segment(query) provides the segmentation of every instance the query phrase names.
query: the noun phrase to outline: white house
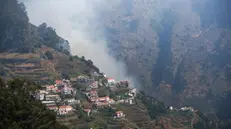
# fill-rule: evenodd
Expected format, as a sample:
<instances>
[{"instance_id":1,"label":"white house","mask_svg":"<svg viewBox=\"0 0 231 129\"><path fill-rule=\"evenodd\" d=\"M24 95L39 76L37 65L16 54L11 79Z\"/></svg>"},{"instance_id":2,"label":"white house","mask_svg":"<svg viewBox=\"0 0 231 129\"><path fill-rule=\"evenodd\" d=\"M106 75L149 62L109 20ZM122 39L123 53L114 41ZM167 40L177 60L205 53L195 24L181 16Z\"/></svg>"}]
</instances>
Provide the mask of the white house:
<instances>
[{"instance_id":1,"label":"white house","mask_svg":"<svg viewBox=\"0 0 231 129\"><path fill-rule=\"evenodd\" d=\"M111 78L107 78L108 84L115 84L116 83L115 79Z\"/></svg>"},{"instance_id":2,"label":"white house","mask_svg":"<svg viewBox=\"0 0 231 129\"><path fill-rule=\"evenodd\" d=\"M125 114L121 111L117 111L116 114L117 115L114 117L119 118L125 117Z\"/></svg>"},{"instance_id":3,"label":"white house","mask_svg":"<svg viewBox=\"0 0 231 129\"><path fill-rule=\"evenodd\" d=\"M57 111L58 109L58 107L56 106L48 106L47 108L50 110Z\"/></svg>"},{"instance_id":4,"label":"white house","mask_svg":"<svg viewBox=\"0 0 231 129\"><path fill-rule=\"evenodd\" d=\"M37 93L36 95L36 99L39 100L44 100L45 98L45 94L43 93Z\"/></svg>"},{"instance_id":5,"label":"white house","mask_svg":"<svg viewBox=\"0 0 231 129\"><path fill-rule=\"evenodd\" d=\"M183 107L179 110L184 111L192 111L193 113L194 109L191 107Z\"/></svg>"},{"instance_id":6,"label":"white house","mask_svg":"<svg viewBox=\"0 0 231 129\"><path fill-rule=\"evenodd\" d=\"M133 104L133 99L127 99L123 101L125 102L123 103L131 104L129 105Z\"/></svg>"},{"instance_id":7,"label":"white house","mask_svg":"<svg viewBox=\"0 0 231 129\"><path fill-rule=\"evenodd\" d=\"M73 109L73 107L71 106L59 106L58 113L60 115L64 115L70 113Z\"/></svg>"},{"instance_id":8,"label":"white house","mask_svg":"<svg viewBox=\"0 0 231 129\"><path fill-rule=\"evenodd\" d=\"M46 95L45 98L47 100L61 100L60 96L58 95Z\"/></svg>"}]
</instances>

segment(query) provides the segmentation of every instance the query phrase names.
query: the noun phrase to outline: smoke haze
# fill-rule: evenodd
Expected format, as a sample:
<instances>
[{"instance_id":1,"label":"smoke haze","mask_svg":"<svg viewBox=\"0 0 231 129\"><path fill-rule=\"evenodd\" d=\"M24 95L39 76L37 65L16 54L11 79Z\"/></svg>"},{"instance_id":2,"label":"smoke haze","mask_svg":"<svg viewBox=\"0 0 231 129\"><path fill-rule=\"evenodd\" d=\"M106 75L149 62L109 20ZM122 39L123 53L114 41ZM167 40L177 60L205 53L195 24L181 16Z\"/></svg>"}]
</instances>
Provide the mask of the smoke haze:
<instances>
[{"instance_id":1,"label":"smoke haze","mask_svg":"<svg viewBox=\"0 0 231 129\"><path fill-rule=\"evenodd\" d=\"M45 22L56 30L57 34L66 39L70 42L71 51L73 55L85 56L86 59L91 59L94 63L100 70L100 71L104 72L109 76L113 77L118 80L125 80L123 79L129 80L133 87L138 84L133 77L127 76L126 68L124 62L119 62L109 55L109 49L107 48L107 44L104 36L103 35L103 29L98 28L97 13L102 9L104 10L111 9L118 4L121 0L114 0L109 3L104 0L20 0L26 5L29 18L30 18L30 22L36 25L40 25L41 23Z\"/></svg>"}]
</instances>

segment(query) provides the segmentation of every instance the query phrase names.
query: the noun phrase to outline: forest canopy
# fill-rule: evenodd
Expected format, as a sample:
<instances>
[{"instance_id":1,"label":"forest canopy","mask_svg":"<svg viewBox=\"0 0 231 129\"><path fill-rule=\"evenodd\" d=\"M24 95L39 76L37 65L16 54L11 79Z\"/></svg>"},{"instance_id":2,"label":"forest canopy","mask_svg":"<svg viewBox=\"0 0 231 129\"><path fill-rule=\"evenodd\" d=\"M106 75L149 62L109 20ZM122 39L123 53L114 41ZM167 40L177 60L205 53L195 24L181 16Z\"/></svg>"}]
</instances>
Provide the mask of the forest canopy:
<instances>
[{"instance_id":1,"label":"forest canopy","mask_svg":"<svg viewBox=\"0 0 231 129\"><path fill-rule=\"evenodd\" d=\"M66 127L62 125L59 124L56 120L56 114L53 112L47 109L45 105L44 105L33 97L33 94L40 86L34 83L30 82L20 79L16 79L10 80L7 82L0 78L0 120L1 118L0 124L0 128L11 129L44 129L66 129Z\"/></svg>"}]
</instances>

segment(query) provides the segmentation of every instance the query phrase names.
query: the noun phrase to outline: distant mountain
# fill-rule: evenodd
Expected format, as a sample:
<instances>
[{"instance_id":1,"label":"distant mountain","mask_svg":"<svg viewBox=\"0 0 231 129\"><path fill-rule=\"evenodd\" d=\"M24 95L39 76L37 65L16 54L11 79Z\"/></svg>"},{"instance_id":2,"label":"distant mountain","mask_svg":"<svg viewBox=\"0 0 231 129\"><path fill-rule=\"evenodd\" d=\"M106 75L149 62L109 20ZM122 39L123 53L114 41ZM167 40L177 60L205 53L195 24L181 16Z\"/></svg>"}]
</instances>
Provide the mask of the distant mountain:
<instances>
[{"instance_id":1,"label":"distant mountain","mask_svg":"<svg viewBox=\"0 0 231 129\"><path fill-rule=\"evenodd\" d=\"M116 58L123 61L127 64L129 72L137 76L142 85L141 89L146 90L146 92L169 104L177 106L188 104L195 106L206 112L213 112L218 102L222 100L224 93L230 92L230 88L231 81L230 77L231 73L230 68L231 63L229 59L231 57L230 40L231 30L230 32L231 21L229 5L231 1L225 0L221 1L217 0L178 0L174 1L168 0L164 1L156 0L128 0L122 2L110 10L102 13L103 18L101 26L104 28L109 47Z\"/></svg>"}]
</instances>

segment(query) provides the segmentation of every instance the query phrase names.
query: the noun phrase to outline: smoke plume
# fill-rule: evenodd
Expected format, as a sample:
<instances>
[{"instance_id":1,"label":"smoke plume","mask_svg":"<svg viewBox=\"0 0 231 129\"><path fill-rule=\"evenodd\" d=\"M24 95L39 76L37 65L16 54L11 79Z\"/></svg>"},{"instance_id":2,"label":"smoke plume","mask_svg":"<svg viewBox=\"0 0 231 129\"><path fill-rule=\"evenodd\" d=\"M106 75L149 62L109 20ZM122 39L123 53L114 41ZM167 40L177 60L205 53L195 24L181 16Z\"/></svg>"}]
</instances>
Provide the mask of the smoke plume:
<instances>
[{"instance_id":1,"label":"smoke plume","mask_svg":"<svg viewBox=\"0 0 231 129\"><path fill-rule=\"evenodd\" d=\"M133 87L136 83L134 78L126 74L126 67L123 62L119 62L109 55L109 50L107 46L107 43L103 34L103 30L100 28L98 28L98 23L97 19L98 17L98 13L102 9L106 10L111 8L112 6L116 6L121 0L116 0L108 2L104 0L20 0L26 5L29 18L31 23L36 25L40 25L41 23L45 22L56 30L57 34L66 39L70 42L71 52L72 54L80 56L85 56L86 59L91 59L98 68L109 76L114 78L118 80L129 80Z\"/></svg>"}]
</instances>

